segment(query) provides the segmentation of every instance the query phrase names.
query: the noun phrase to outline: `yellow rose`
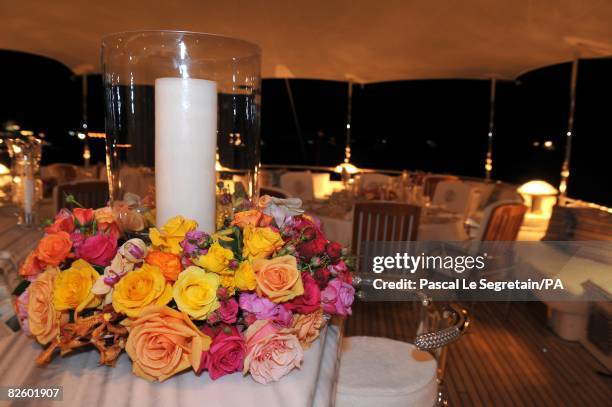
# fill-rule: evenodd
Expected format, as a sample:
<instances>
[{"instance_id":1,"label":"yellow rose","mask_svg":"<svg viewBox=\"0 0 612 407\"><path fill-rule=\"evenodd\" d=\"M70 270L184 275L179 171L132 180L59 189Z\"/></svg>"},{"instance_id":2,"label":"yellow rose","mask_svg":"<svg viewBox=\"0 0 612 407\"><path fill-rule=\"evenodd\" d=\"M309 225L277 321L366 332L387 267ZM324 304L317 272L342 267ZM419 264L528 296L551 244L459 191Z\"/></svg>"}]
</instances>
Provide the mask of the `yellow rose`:
<instances>
[{"instance_id":1,"label":"yellow rose","mask_svg":"<svg viewBox=\"0 0 612 407\"><path fill-rule=\"evenodd\" d=\"M194 260L195 264L209 271L219 274L229 274L234 272L229 267L230 261L234 259L233 252L230 250L221 246L218 242L214 242L210 247L205 255L200 256Z\"/></svg>"},{"instance_id":2,"label":"yellow rose","mask_svg":"<svg viewBox=\"0 0 612 407\"><path fill-rule=\"evenodd\" d=\"M257 288L257 294L266 297L271 301L277 303L285 302L303 294L304 290L300 272L297 268L297 263L296 258L290 255L286 255L270 259L257 259L253 261L252 266L256 276Z\"/></svg>"},{"instance_id":3,"label":"yellow rose","mask_svg":"<svg viewBox=\"0 0 612 407\"><path fill-rule=\"evenodd\" d=\"M243 252L243 257L251 259L252 258L266 258L282 247L284 243L279 233L267 227L253 227L251 224L244 227Z\"/></svg>"},{"instance_id":4,"label":"yellow rose","mask_svg":"<svg viewBox=\"0 0 612 407\"><path fill-rule=\"evenodd\" d=\"M186 219L181 216L177 216L169 220L160 230L151 227L149 236L153 245L159 250L176 254L180 254L182 250L180 246L180 243L184 238L187 233L196 229L198 225L196 221Z\"/></svg>"},{"instance_id":5,"label":"yellow rose","mask_svg":"<svg viewBox=\"0 0 612 407\"><path fill-rule=\"evenodd\" d=\"M28 289L29 295L29 301L27 307L28 322L31 334L36 338L38 342L44 345L60 334L61 317L62 313L54 308L52 303L54 284L54 280L59 273L58 268L47 268L35 281L31 283Z\"/></svg>"},{"instance_id":6,"label":"yellow rose","mask_svg":"<svg viewBox=\"0 0 612 407\"><path fill-rule=\"evenodd\" d=\"M116 219L111 208L109 207L104 207L94 210L94 217L97 223L114 223Z\"/></svg>"},{"instance_id":7,"label":"yellow rose","mask_svg":"<svg viewBox=\"0 0 612 407\"><path fill-rule=\"evenodd\" d=\"M112 298L112 304L114 309L118 312L126 314L130 318L138 317L142 309L149 305L166 305L172 298L172 286L168 283L159 267L145 263L142 267L133 271L127 273L114 287Z\"/></svg>"},{"instance_id":8,"label":"yellow rose","mask_svg":"<svg viewBox=\"0 0 612 407\"><path fill-rule=\"evenodd\" d=\"M226 288L228 297L229 296L234 296L236 291L235 280L234 276L233 275L229 275L225 274L227 275L220 275L220 285L225 288Z\"/></svg>"},{"instance_id":9,"label":"yellow rose","mask_svg":"<svg viewBox=\"0 0 612 407\"><path fill-rule=\"evenodd\" d=\"M243 261L239 266L235 272L234 277L234 281L235 287L242 291L253 291L256 287L256 281L255 274L251 265L248 261Z\"/></svg>"},{"instance_id":10,"label":"yellow rose","mask_svg":"<svg viewBox=\"0 0 612 407\"><path fill-rule=\"evenodd\" d=\"M220 277L216 274L207 272L199 267L191 266L179 274L178 278L174 285L173 292L173 297L179 309L187 314L192 318L198 320L203 320L212 312L219 308L220 304L217 297L217 290L220 284Z\"/></svg>"},{"instance_id":11,"label":"yellow rose","mask_svg":"<svg viewBox=\"0 0 612 407\"><path fill-rule=\"evenodd\" d=\"M80 259L72 263L70 268L59 273L56 277L54 282L53 305L57 311L72 310L79 312L86 308L94 308L101 304L101 299L93 294L91 290L99 275L91 265L84 260Z\"/></svg>"}]
</instances>

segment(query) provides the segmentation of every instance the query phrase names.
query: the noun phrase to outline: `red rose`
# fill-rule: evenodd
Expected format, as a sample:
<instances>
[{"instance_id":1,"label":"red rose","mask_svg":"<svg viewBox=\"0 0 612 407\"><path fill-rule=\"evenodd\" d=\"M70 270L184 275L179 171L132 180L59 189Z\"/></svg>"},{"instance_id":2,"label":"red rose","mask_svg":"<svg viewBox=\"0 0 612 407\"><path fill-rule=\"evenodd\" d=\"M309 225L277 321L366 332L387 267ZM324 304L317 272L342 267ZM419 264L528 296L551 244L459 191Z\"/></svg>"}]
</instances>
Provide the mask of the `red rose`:
<instances>
[{"instance_id":1,"label":"red rose","mask_svg":"<svg viewBox=\"0 0 612 407\"><path fill-rule=\"evenodd\" d=\"M73 211L74 216L79 224L83 226L88 224L94 220L94 210L90 208L89 209L79 208L75 208Z\"/></svg>"},{"instance_id":2,"label":"red rose","mask_svg":"<svg viewBox=\"0 0 612 407\"><path fill-rule=\"evenodd\" d=\"M320 289L324 289L327 285L331 277L331 273L327 267L323 268L319 268L315 270L314 274L314 278L318 285Z\"/></svg>"},{"instance_id":3,"label":"red rose","mask_svg":"<svg viewBox=\"0 0 612 407\"><path fill-rule=\"evenodd\" d=\"M109 266L116 253L117 249L117 240L110 235L99 234L87 238L79 247L76 254L80 258L92 264L102 266Z\"/></svg>"},{"instance_id":4,"label":"red rose","mask_svg":"<svg viewBox=\"0 0 612 407\"><path fill-rule=\"evenodd\" d=\"M237 328L234 326L223 326L214 337L210 347L208 351L202 353L201 370L205 369L209 371L210 379L215 380L222 376L236 372L241 372L243 368L244 360L247 350L245 342Z\"/></svg>"},{"instance_id":5,"label":"red rose","mask_svg":"<svg viewBox=\"0 0 612 407\"><path fill-rule=\"evenodd\" d=\"M317 234L318 234L314 227L310 226L306 226L302 231L302 236L305 241L310 241L316 238Z\"/></svg>"},{"instance_id":6,"label":"red rose","mask_svg":"<svg viewBox=\"0 0 612 407\"><path fill-rule=\"evenodd\" d=\"M304 294L295 298L291 301L282 304L286 309L301 314L307 314L313 312L321 307L320 301L321 297L321 293L318 284L308 272L302 272L301 276L304 288Z\"/></svg>"},{"instance_id":7,"label":"red rose","mask_svg":"<svg viewBox=\"0 0 612 407\"><path fill-rule=\"evenodd\" d=\"M340 260L342 253L342 247L339 243L335 242L331 242L327 245L326 249L326 253L332 262L335 263Z\"/></svg>"},{"instance_id":8,"label":"red rose","mask_svg":"<svg viewBox=\"0 0 612 407\"><path fill-rule=\"evenodd\" d=\"M74 221L73 217L69 210L65 209L61 209L59 213L56 215L54 223L46 228L45 232L49 234L54 233L61 231L71 234L75 228Z\"/></svg>"},{"instance_id":9,"label":"red rose","mask_svg":"<svg viewBox=\"0 0 612 407\"><path fill-rule=\"evenodd\" d=\"M321 233L317 233L315 239L305 242L301 243L298 247L298 252L305 260L309 260L313 257L321 254L325 252L325 248L327 244L327 240L323 236Z\"/></svg>"}]
</instances>

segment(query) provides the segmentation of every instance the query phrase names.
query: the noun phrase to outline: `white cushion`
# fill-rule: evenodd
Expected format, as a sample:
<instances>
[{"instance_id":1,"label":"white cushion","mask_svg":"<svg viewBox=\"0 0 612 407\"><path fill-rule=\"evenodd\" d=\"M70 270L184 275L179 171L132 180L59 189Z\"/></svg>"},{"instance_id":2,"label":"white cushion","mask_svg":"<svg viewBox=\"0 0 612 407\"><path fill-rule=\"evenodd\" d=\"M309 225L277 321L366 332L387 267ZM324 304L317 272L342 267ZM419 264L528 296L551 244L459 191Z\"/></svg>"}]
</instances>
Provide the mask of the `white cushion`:
<instances>
[{"instance_id":1,"label":"white cushion","mask_svg":"<svg viewBox=\"0 0 612 407\"><path fill-rule=\"evenodd\" d=\"M566 293L570 294L575 297L580 297L584 295L584 289L583 284L590 281L609 293L612 292L612 266L606 263L598 262L579 256L579 254L572 256L561 250L554 247L553 244L539 244L535 245L523 244L516 244L517 252L520 263L529 267L529 271L534 274L528 275L533 279L539 275L545 278L558 278L562 280Z\"/></svg>"},{"instance_id":2,"label":"white cushion","mask_svg":"<svg viewBox=\"0 0 612 407\"><path fill-rule=\"evenodd\" d=\"M336 400L336 407L380 407L433 406L437 397L436 362L431 354L418 350L414 345L385 338L369 337L348 337L343 341Z\"/></svg>"}]
</instances>

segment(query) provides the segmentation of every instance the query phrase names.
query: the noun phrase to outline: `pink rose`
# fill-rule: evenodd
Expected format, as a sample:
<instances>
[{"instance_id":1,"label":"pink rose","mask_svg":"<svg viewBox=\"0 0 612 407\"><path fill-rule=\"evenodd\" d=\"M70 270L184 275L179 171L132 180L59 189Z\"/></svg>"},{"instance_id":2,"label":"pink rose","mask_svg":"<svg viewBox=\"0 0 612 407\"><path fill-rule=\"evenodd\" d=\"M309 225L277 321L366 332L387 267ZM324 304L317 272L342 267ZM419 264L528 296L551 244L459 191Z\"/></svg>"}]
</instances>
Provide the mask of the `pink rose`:
<instances>
[{"instance_id":1,"label":"pink rose","mask_svg":"<svg viewBox=\"0 0 612 407\"><path fill-rule=\"evenodd\" d=\"M352 284L352 275L346 264L343 260L341 260L335 264L327 266L332 276L339 278L342 281L348 284Z\"/></svg>"},{"instance_id":2,"label":"pink rose","mask_svg":"<svg viewBox=\"0 0 612 407\"><path fill-rule=\"evenodd\" d=\"M245 331L245 338L247 346L247 355L244 361L243 374L249 372L255 381L264 384L276 381L289 373L293 368L301 366L303 359L303 350L297 337L288 330L279 329L275 324L269 321L258 320Z\"/></svg>"},{"instance_id":3,"label":"pink rose","mask_svg":"<svg viewBox=\"0 0 612 407\"><path fill-rule=\"evenodd\" d=\"M351 308L354 298L355 290L352 285L346 283L337 278L332 280L331 280L327 287L322 292L321 297L324 311L331 314L335 314L344 316L352 314Z\"/></svg>"},{"instance_id":4,"label":"pink rose","mask_svg":"<svg viewBox=\"0 0 612 407\"><path fill-rule=\"evenodd\" d=\"M233 297L228 300L221 301L220 307L212 314L208 318L208 322L212 324L216 323L220 321L226 324L232 324L236 323L238 310L239 308L238 303Z\"/></svg>"},{"instance_id":5,"label":"pink rose","mask_svg":"<svg viewBox=\"0 0 612 407\"><path fill-rule=\"evenodd\" d=\"M16 298L14 304L15 312L20 322L22 329L26 335L31 336L28 319L28 314L29 292L27 288L23 293Z\"/></svg>"},{"instance_id":6,"label":"pink rose","mask_svg":"<svg viewBox=\"0 0 612 407\"><path fill-rule=\"evenodd\" d=\"M244 359L247 352L247 348L245 342L236 326L224 326L214 335L213 340L208 351L203 353L201 366L201 370L205 369L208 370L211 379L215 380L225 375L241 371L243 368Z\"/></svg>"},{"instance_id":7,"label":"pink rose","mask_svg":"<svg viewBox=\"0 0 612 407\"><path fill-rule=\"evenodd\" d=\"M70 238L73 244L73 248L76 252L79 248L84 242L86 238L85 235L78 231L75 231L70 234Z\"/></svg>"},{"instance_id":8,"label":"pink rose","mask_svg":"<svg viewBox=\"0 0 612 407\"><path fill-rule=\"evenodd\" d=\"M315 311L321 307L321 293L317 283L308 272L302 272L302 280L304 288L304 294L295 298L291 301L282 304L287 309L300 314L307 314Z\"/></svg>"},{"instance_id":9,"label":"pink rose","mask_svg":"<svg viewBox=\"0 0 612 407\"><path fill-rule=\"evenodd\" d=\"M92 264L105 267L109 265L116 254L117 248L117 240L110 235L102 234L98 234L88 238L81 244L76 253L78 257Z\"/></svg>"},{"instance_id":10,"label":"pink rose","mask_svg":"<svg viewBox=\"0 0 612 407\"><path fill-rule=\"evenodd\" d=\"M239 303L240 307L244 312L246 322L251 324L257 320L270 320L283 327L289 327L292 323L292 314L290 310L285 308L281 305L272 302L266 298L260 297L255 293L241 293L239 299Z\"/></svg>"}]
</instances>

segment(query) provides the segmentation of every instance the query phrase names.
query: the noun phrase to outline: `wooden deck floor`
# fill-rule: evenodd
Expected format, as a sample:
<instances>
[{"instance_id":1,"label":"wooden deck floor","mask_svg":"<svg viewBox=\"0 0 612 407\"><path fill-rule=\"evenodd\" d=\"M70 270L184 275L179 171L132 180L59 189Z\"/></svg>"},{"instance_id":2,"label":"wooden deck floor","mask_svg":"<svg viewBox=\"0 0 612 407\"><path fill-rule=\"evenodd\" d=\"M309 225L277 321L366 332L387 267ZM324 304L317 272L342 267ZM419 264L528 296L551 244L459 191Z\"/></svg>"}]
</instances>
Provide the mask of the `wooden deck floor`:
<instances>
[{"instance_id":1,"label":"wooden deck floor","mask_svg":"<svg viewBox=\"0 0 612 407\"><path fill-rule=\"evenodd\" d=\"M605 369L579 344L562 340L544 325L534 304L514 303L506 314L505 303L480 303L475 306L471 327L458 342L450 345L446 381L450 406L612 406L612 378L597 374ZM358 303L354 308L354 315L347 320L346 335L381 336L411 342L414 338L416 322L416 313L410 303Z\"/></svg>"}]
</instances>

